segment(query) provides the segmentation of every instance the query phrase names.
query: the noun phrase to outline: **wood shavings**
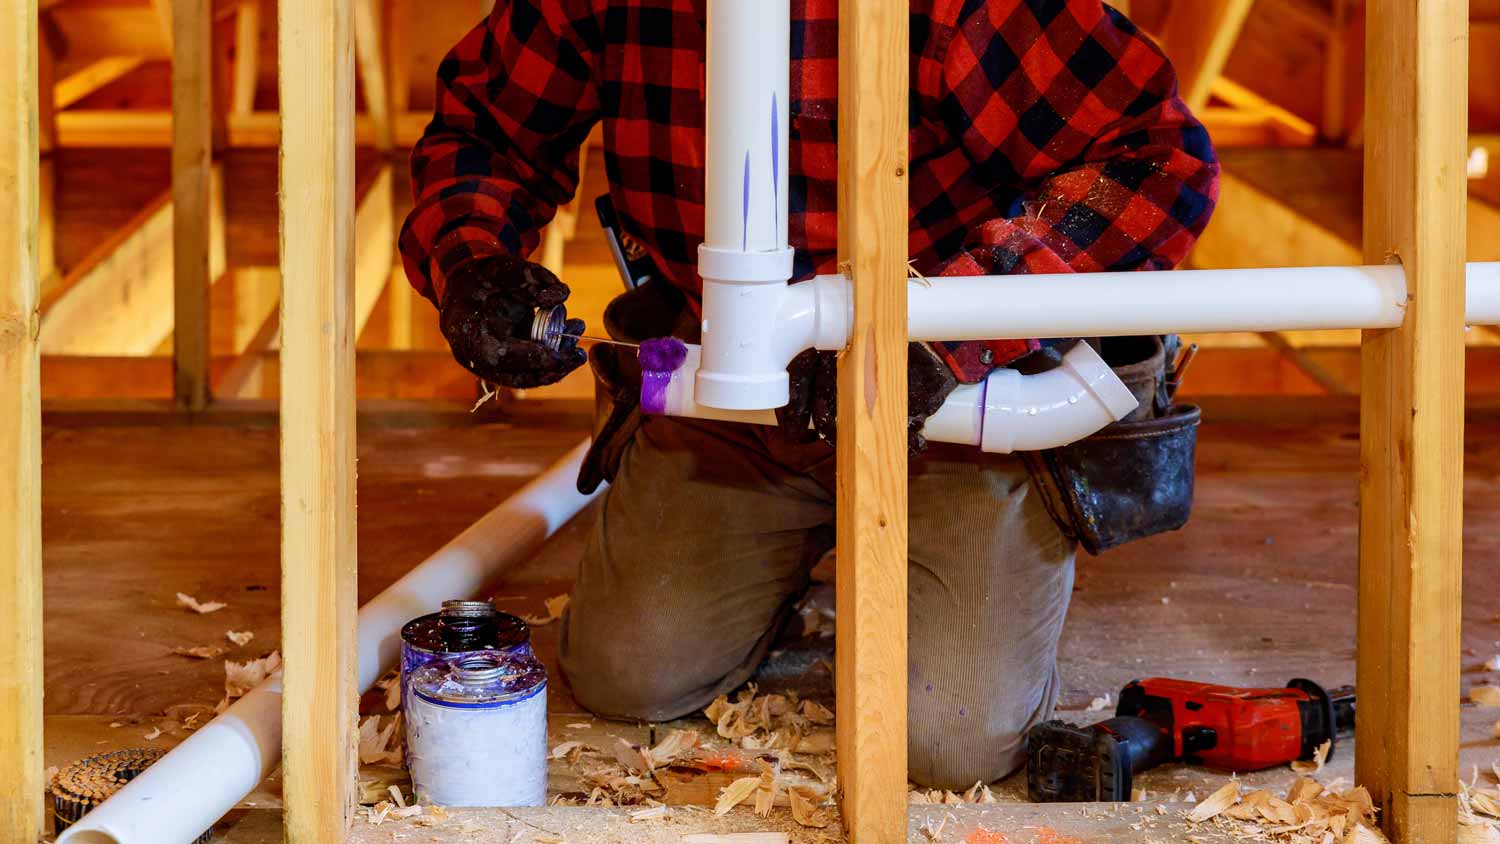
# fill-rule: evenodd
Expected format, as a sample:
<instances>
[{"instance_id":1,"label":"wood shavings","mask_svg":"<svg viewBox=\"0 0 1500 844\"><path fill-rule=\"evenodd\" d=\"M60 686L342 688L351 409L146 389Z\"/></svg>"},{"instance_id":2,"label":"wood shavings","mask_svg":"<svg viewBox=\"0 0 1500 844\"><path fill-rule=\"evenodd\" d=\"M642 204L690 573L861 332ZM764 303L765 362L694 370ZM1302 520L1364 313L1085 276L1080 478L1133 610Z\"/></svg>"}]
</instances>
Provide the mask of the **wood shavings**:
<instances>
[{"instance_id":1,"label":"wood shavings","mask_svg":"<svg viewBox=\"0 0 1500 844\"><path fill-rule=\"evenodd\" d=\"M801 708L801 715L813 724L824 726L834 724L835 714L825 706L813 700L803 700Z\"/></svg>"},{"instance_id":2,"label":"wood shavings","mask_svg":"<svg viewBox=\"0 0 1500 844\"><path fill-rule=\"evenodd\" d=\"M396 806L404 809L407 805L404 797L399 787L395 785L391 785L388 789Z\"/></svg>"},{"instance_id":3,"label":"wood shavings","mask_svg":"<svg viewBox=\"0 0 1500 844\"><path fill-rule=\"evenodd\" d=\"M254 633L250 631L238 631L230 630L225 633L227 639L235 645L239 647L244 647L254 639Z\"/></svg>"},{"instance_id":4,"label":"wood shavings","mask_svg":"<svg viewBox=\"0 0 1500 844\"><path fill-rule=\"evenodd\" d=\"M1238 781L1231 780L1195 807L1188 815L1189 820L1195 822L1201 822L1215 817L1236 803L1239 799L1240 789Z\"/></svg>"},{"instance_id":5,"label":"wood shavings","mask_svg":"<svg viewBox=\"0 0 1500 844\"><path fill-rule=\"evenodd\" d=\"M162 731L159 727L155 727L143 736L146 741L154 741L162 735Z\"/></svg>"},{"instance_id":6,"label":"wood shavings","mask_svg":"<svg viewBox=\"0 0 1500 844\"><path fill-rule=\"evenodd\" d=\"M760 786L761 776L739 778L722 790L713 812L715 816L722 816L749 798L754 791Z\"/></svg>"},{"instance_id":7,"label":"wood shavings","mask_svg":"<svg viewBox=\"0 0 1500 844\"><path fill-rule=\"evenodd\" d=\"M281 668L281 658L278 651L259 659L238 663L228 660L224 661L225 679L225 697L215 709L215 713L222 713L235 700L243 696Z\"/></svg>"},{"instance_id":8,"label":"wood shavings","mask_svg":"<svg viewBox=\"0 0 1500 844\"><path fill-rule=\"evenodd\" d=\"M562 844L564 838L559 834L543 831L535 834L532 840L538 844Z\"/></svg>"},{"instance_id":9,"label":"wood shavings","mask_svg":"<svg viewBox=\"0 0 1500 844\"><path fill-rule=\"evenodd\" d=\"M1470 688L1469 697L1472 702L1483 707L1500 707L1500 686L1486 685L1477 685Z\"/></svg>"},{"instance_id":10,"label":"wood shavings","mask_svg":"<svg viewBox=\"0 0 1500 844\"><path fill-rule=\"evenodd\" d=\"M181 592L176 592L176 599L178 606L189 609L199 614L207 614L219 611L227 607L226 603L213 601L201 602L191 596Z\"/></svg>"},{"instance_id":11,"label":"wood shavings","mask_svg":"<svg viewBox=\"0 0 1500 844\"><path fill-rule=\"evenodd\" d=\"M192 658L205 660L217 658L227 652L226 648L219 646L196 646L192 647L174 647L171 653Z\"/></svg>"},{"instance_id":12,"label":"wood shavings","mask_svg":"<svg viewBox=\"0 0 1500 844\"><path fill-rule=\"evenodd\" d=\"M1289 764L1291 769L1300 774L1307 774L1316 773L1322 770L1326 762L1327 757L1331 749L1331 741L1326 740L1315 749L1313 760L1295 760Z\"/></svg>"},{"instance_id":13,"label":"wood shavings","mask_svg":"<svg viewBox=\"0 0 1500 844\"><path fill-rule=\"evenodd\" d=\"M919 827L919 832L930 841L935 842L939 841L949 820L957 820L951 813L945 813L940 819L934 819L930 818Z\"/></svg>"},{"instance_id":14,"label":"wood shavings","mask_svg":"<svg viewBox=\"0 0 1500 844\"><path fill-rule=\"evenodd\" d=\"M544 600L546 615L540 616L522 615L521 618L529 625L533 627L540 627L548 625L560 619L564 611L570 602L570 596L566 594L561 594Z\"/></svg>"},{"instance_id":15,"label":"wood shavings","mask_svg":"<svg viewBox=\"0 0 1500 844\"><path fill-rule=\"evenodd\" d=\"M367 765L386 763L399 764L403 761L399 741L393 749L392 742L401 723L401 716L390 717L387 725L382 729L381 725L382 715L371 715L361 720L358 732L358 757L360 762Z\"/></svg>"},{"instance_id":16,"label":"wood shavings","mask_svg":"<svg viewBox=\"0 0 1500 844\"><path fill-rule=\"evenodd\" d=\"M750 833L731 833L725 834L703 833L694 833L681 835L680 844L789 844L789 834L782 832L752 832Z\"/></svg>"},{"instance_id":17,"label":"wood shavings","mask_svg":"<svg viewBox=\"0 0 1500 844\"><path fill-rule=\"evenodd\" d=\"M420 826L429 827L439 826L445 823L448 819L447 810L441 806L425 806L423 814L416 819L415 823Z\"/></svg>"},{"instance_id":18,"label":"wood shavings","mask_svg":"<svg viewBox=\"0 0 1500 844\"><path fill-rule=\"evenodd\" d=\"M637 823L667 819L669 812L667 805L658 805L652 807L635 811L629 814L629 823Z\"/></svg>"},{"instance_id":19,"label":"wood shavings","mask_svg":"<svg viewBox=\"0 0 1500 844\"><path fill-rule=\"evenodd\" d=\"M1085 711L1088 712L1099 712L1108 709L1112 703L1110 694L1107 693L1101 697L1097 697L1093 699Z\"/></svg>"},{"instance_id":20,"label":"wood shavings","mask_svg":"<svg viewBox=\"0 0 1500 844\"><path fill-rule=\"evenodd\" d=\"M656 745L645 752L643 756L652 770L669 766L683 756L697 747L700 739L698 732L691 730L674 730Z\"/></svg>"},{"instance_id":21,"label":"wood shavings","mask_svg":"<svg viewBox=\"0 0 1500 844\"><path fill-rule=\"evenodd\" d=\"M549 758L556 760L572 757L571 761L576 761L578 754L583 750L588 747L584 742L578 741L568 741L559 744L552 748Z\"/></svg>"},{"instance_id":22,"label":"wood shavings","mask_svg":"<svg viewBox=\"0 0 1500 844\"><path fill-rule=\"evenodd\" d=\"M479 385L482 391L482 394L471 407L470 413L478 412L479 408L489 401L496 398L499 394L498 388L486 381L480 380Z\"/></svg>"},{"instance_id":23,"label":"wood shavings","mask_svg":"<svg viewBox=\"0 0 1500 844\"><path fill-rule=\"evenodd\" d=\"M804 827L821 829L828 827L831 822L828 812L820 808L822 797L802 788L789 788L787 792L792 816L796 823Z\"/></svg>"},{"instance_id":24,"label":"wood shavings","mask_svg":"<svg viewBox=\"0 0 1500 844\"><path fill-rule=\"evenodd\" d=\"M390 801L382 801L374 806L366 808L366 819L369 824L374 825L378 825L382 824L390 813L395 807Z\"/></svg>"}]
</instances>

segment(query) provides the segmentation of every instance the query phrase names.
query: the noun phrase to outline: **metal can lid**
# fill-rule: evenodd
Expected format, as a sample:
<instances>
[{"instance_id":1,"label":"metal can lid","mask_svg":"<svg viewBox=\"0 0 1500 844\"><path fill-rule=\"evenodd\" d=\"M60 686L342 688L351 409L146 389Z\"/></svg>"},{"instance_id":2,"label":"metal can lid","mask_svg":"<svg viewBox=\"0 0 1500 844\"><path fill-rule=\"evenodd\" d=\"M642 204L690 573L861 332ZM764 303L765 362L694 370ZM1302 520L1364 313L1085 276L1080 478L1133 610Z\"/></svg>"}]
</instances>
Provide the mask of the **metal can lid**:
<instances>
[{"instance_id":1,"label":"metal can lid","mask_svg":"<svg viewBox=\"0 0 1500 844\"><path fill-rule=\"evenodd\" d=\"M447 600L442 603L441 615L448 617L482 618L496 615L496 608L491 600Z\"/></svg>"}]
</instances>

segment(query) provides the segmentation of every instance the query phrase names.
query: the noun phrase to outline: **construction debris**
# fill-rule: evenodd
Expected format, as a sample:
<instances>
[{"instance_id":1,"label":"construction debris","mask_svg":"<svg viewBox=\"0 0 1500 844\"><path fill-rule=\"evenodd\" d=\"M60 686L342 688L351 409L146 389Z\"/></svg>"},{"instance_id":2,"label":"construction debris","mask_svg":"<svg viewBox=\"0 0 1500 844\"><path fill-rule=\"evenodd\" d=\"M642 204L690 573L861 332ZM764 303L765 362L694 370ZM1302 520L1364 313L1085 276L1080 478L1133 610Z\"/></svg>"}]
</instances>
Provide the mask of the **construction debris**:
<instances>
[{"instance_id":1,"label":"construction debris","mask_svg":"<svg viewBox=\"0 0 1500 844\"><path fill-rule=\"evenodd\" d=\"M206 660L216 658L228 652L226 647L216 646L173 647L172 653L192 658Z\"/></svg>"},{"instance_id":2,"label":"construction debris","mask_svg":"<svg viewBox=\"0 0 1500 844\"><path fill-rule=\"evenodd\" d=\"M545 600L546 616L532 616L524 615L520 616L527 624L533 627L540 627L548 625L560 619L563 613L570 602L570 596L566 594L561 594Z\"/></svg>"},{"instance_id":3,"label":"construction debris","mask_svg":"<svg viewBox=\"0 0 1500 844\"><path fill-rule=\"evenodd\" d=\"M213 601L201 602L193 597L181 592L176 592L176 599L178 605L200 614L207 614L219 611L227 607L226 603Z\"/></svg>"},{"instance_id":4,"label":"construction debris","mask_svg":"<svg viewBox=\"0 0 1500 844\"><path fill-rule=\"evenodd\" d=\"M1242 795L1239 780L1231 780L1184 816L1192 824L1211 824L1234 837L1292 844L1379 844L1386 841L1376 825L1376 810L1368 791L1362 786L1340 792L1304 776L1292 785L1284 800L1263 789Z\"/></svg>"},{"instance_id":5,"label":"construction debris","mask_svg":"<svg viewBox=\"0 0 1500 844\"><path fill-rule=\"evenodd\" d=\"M257 686L281 667L281 658L278 651L274 651L262 658L241 663L228 660L224 661L225 677L225 697L215 708L215 713L222 713L236 700Z\"/></svg>"},{"instance_id":6,"label":"construction debris","mask_svg":"<svg viewBox=\"0 0 1500 844\"><path fill-rule=\"evenodd\" d=\"M1289 764L1291 769L1300 774L1310 774L1320 772L1323 768L1331 748L1331 741L1324 740L1315 750L1313 760L1295 760Z\"/></svg>"},{"instance_id":7,"label":"construction debris","mask_svg":"<svg viewBox=\"0 0 1500 844\"><path fill-rule=\"evenodd\" d=\"M250 631L236 631L230 630L226 632L226 637L234 644L239 647L243 647L254 639L254 633Z\"/></svg>"},{"instance_id":8,"label":"construction debris","mask_svg":"<svg viewBox=\"0 0 1500 844\"><path fill-rule=\"evenodd\" d=\"M1488 685L1477 685L1470 688L1469 696L1471 701L1483 707L1500 707L1500 686Z\"/></svg>"}]
</instances>

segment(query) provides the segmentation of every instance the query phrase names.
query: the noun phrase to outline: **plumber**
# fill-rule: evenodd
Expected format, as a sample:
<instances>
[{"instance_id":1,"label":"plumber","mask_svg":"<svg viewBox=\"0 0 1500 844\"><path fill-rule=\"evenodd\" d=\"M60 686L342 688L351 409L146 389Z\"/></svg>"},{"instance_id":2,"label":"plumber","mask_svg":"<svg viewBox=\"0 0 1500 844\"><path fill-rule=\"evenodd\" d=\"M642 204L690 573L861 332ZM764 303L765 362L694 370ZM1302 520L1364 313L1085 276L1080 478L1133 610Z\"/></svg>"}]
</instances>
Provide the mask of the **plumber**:
<instances>
[{"instance_id":1,"label":"plumber","mask_svg":"<svg viewBox=\"0 0 1500 844\"><path fill-rule=\"evenodd\" d=\"M490 14L439 65L436 114L412 155L414 206L399 241L409 279L435 306L456 360L486 382L519 389L552 384L586 362L577 345L543 346L529 334L532 311L564 302L570 289L529 258L544 226L577 191L580 146L601 126L609 192L632 265L650 264L652 280L613 302L604 327L618 339L699 338L697 248L704 239L705 0L499 0ZM1160 50L1127 19L1098 0L911 0L910 252L921 273L967 275L1173 269L1185 257L1216 202L1218 167L1205 130L1178 99L1176 77ZM658 721L686 716L746 682L778 641L794 631L813 567L834 544L835 353L808 351L792 362L790 396L775 428L641 415L634 356L598 346L593 357L599 400L596 442L579 485L612 480L590 534L563 632L561 663L578 701L604 717ZM923 786L958 788L1003 777L1022 764L1024 731L1052 714L1060 689L1056 652L1073 584L1077 540L1095 550L1016 457L923 441L923 422L958 384L980 381L995 367L1044 368L1066 343L994 341L910 345L909 776ZM787 239L795 251L794 280L836 271L838 0L791 0ZM1141 417L1171 412L1162 400L1163 345L1151 338L1123 346L1110 362L1141 397ZM1075 471L1128 473L1130 460L1089 458L1086 450Z\"/></svg>"}]
</instances>

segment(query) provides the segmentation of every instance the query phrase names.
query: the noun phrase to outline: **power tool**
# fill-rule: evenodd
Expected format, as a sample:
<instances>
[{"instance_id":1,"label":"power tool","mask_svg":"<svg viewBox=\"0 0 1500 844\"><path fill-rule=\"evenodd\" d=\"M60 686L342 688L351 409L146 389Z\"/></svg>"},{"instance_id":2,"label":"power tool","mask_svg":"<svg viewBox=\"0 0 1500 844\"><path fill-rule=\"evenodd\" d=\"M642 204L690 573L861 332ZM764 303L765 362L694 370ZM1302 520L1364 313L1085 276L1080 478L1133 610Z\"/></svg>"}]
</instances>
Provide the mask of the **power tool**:
<instances>
[{"instance_id":1,"label":"power tool","mask_svg":"<svg viewBox=\"0 0 1500 844\"><path fill-rule=\"evenodd\" d=\"M1285 688L1249 689L1162 678L1133 681L1121 693L1114 718L1083 728L1054 720L1035 725L1027 734L1028 793L1033 802L1114 802L1131 800L1134 775L1167 762L1184 762L1232 772L1253 771L1313 758L1326 741L1330 755L1337 736L1352 734L1354 723L1354 696L1352 686L1327 691L1313 681L1293 678Z\"/></svg>"}]
</instances>

